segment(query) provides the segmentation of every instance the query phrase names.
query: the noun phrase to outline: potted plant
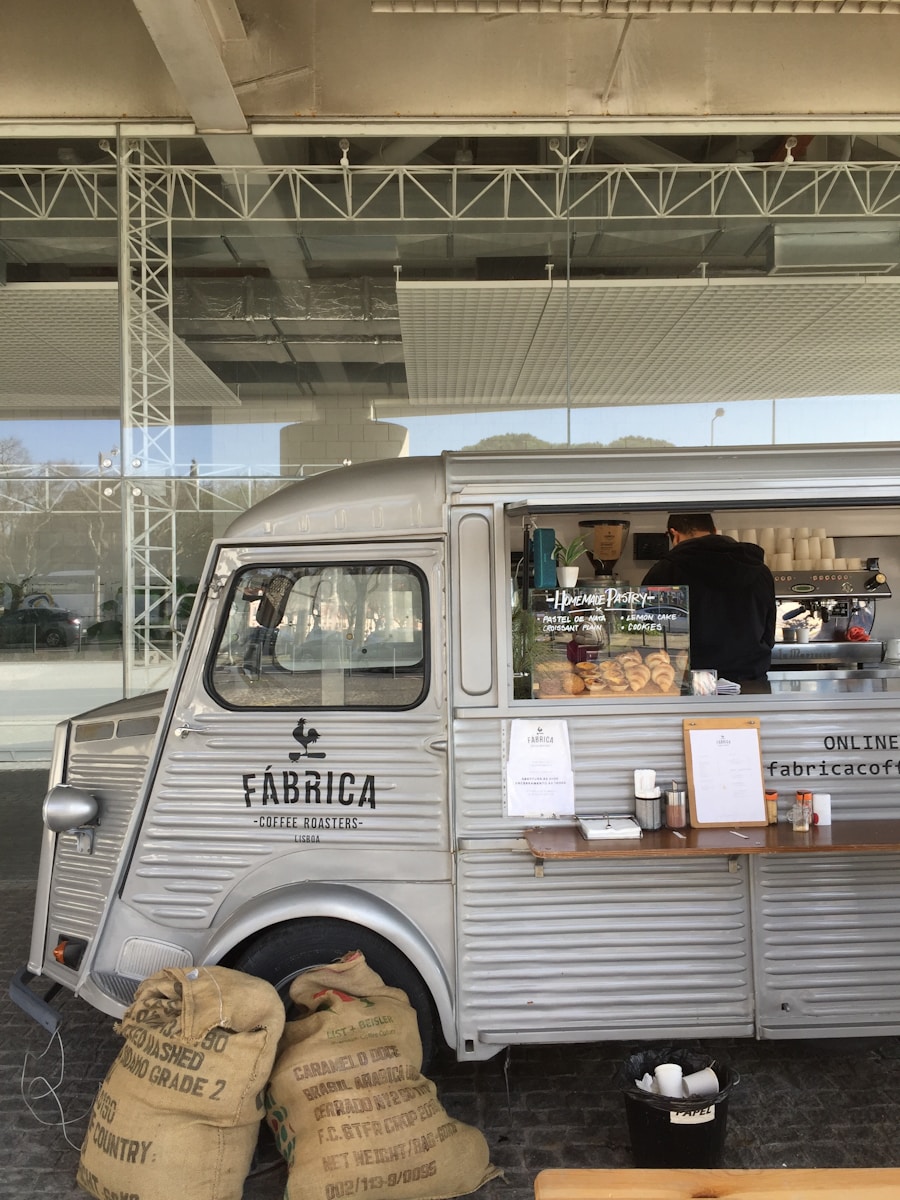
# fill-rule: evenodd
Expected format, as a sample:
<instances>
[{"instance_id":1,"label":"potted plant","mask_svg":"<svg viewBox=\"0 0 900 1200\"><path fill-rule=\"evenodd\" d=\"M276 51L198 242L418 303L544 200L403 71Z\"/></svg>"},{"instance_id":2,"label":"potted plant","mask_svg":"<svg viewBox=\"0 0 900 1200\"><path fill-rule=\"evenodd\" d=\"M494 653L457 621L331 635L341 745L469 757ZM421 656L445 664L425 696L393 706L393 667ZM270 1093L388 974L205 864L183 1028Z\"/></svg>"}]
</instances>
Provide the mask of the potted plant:
<instances>
[{"instance_id":1,"label":"potted plant","mask_svg":"<svg viewBox=\"0 0 900 1200\"><path fill-rule=\"evenodd\" d=\"M553 546L557 564L557 577L560 587L573 587L577 583L578 575L577 560L585 553L586 545L583 536L578 536L568 543L562 543L558 538Z\"/></svg>"}]
</instances>

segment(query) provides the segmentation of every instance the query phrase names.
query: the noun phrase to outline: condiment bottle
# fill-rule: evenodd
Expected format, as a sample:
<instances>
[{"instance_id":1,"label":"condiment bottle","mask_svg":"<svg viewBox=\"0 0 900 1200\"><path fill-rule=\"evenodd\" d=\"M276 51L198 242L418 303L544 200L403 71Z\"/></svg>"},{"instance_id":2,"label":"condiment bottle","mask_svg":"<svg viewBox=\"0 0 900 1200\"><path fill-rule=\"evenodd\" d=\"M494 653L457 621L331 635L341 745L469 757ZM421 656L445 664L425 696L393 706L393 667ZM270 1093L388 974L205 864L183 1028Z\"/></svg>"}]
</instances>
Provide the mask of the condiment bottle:
<instances>
[{"instance_id":1,"label":"condiment bottle","mask_svg":"<svg viewBox=\"0 0 900 1200\"><path fill-rule=\"evenodd\" d=\"M778 799L778 791L767 789L765 792L765 798L768 824L773 824L777 823L778 815L777 803Z\"/></svg>"},{"instance_id":2,"label":"condiment bottle","mask_svg":"<svg viewBox=\"0 0 900 1200\"><path fill-rule=\"evenodd\" d=\"M810 828L812 809L812 791L798 790L796 794L795 801L791 814L793 828L794 832L808 832Z\"/></svg>"},{"instance_id":3,"label":"condiment bottle","mask_svg":"<svg viewBox=\"0 0 900 1200\"><path fill-rule=\"evenodd\" d=\"M666 821L667 828L678 829L684 828L687 823L687 799L686 792L678 788L674 780L671 789L667 794Z\"/></svg>"}]
</instances>

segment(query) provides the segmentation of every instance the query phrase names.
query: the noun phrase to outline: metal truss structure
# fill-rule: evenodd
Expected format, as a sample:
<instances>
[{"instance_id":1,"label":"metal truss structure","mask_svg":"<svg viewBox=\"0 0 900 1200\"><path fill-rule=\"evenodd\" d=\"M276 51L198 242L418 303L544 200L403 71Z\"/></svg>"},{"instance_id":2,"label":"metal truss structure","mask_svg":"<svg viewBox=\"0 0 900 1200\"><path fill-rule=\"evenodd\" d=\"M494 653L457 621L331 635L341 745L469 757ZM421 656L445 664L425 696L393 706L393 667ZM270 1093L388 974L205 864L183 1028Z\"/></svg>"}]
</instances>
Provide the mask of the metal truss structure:
<instances>
[{"instance_id":1,"label":"metal truss structure","mask_svg":"<svg viewBox=\"0 0 900 1200\"><path fill-rule=\"evenodd\" d=\"M171 223L213 223L227 227L229 222L300 223L302 227L346 222L411 224L551 221L572 223L746 219L796 220L900 217L900 162L804 164L707 164L583 166L567 162L557 165L488 167L477 166L201 167L172 165L147 154L144 142L131 142L125 150L121 170L131 190L129 225L145 226L147 241L171 234ZM113 189L116 169L104 167L0 167L0 230L22 221L60 222L62 227L74 221L115 222L122 218ZM159 286L152 270L147 275L148 286ZM142 261L136 245L135 262Z\"/></svg>"},{"instance_id":2,"label":"metal truss structure","mask_svg":"<svg viewBox=\"0 0 900 1200\"><path fill-rule=\"evenodd\" d=\"M122 334L124 518L125 561L123 587L123 625L132 635L125 640L125 695L154 686L150 675L158 674L162 682L177 656L182 635L175 625L177 561L177 512L171 501L168 479L174 467L175 402L171 219L172 191L164 157L156 146L141 140L120 146L118 188L120 306Z\"/></svg>"}]
</instances>

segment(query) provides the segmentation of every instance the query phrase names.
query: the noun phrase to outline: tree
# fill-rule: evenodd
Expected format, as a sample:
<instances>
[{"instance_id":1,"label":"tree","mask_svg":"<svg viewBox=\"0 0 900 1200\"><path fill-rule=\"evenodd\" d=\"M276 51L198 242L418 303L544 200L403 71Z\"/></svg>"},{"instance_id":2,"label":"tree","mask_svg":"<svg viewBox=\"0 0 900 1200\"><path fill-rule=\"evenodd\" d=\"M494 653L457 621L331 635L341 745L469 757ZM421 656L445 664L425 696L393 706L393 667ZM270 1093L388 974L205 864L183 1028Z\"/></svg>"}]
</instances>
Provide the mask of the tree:
<instances>
[{"instance_id":1,"label":"tree","mask_svg":"<svg viewBox=\"0 0 900 1200\"><path fill-rule=\"evenodd\" d=\"M675 445L667 440L637 435L628 435L616 439L610 442L607 448L611 449L626 448L646 449L664 447L671 447Z\"/></svg>"},{"instance_id":2,"label":"tree","mask_svg":"<svg viewBox=\"0 0 900 1200\"><path fill-rule=\"evenodd\" d=\"M618 438L605 445L602 441L588 441L571 444L547 441L528 433L508 433L490 436L474 444L462 447L463 452L494 452L508 450L542 450L566 449L591 450L630 448L644 449L674 446L670 441L639 435L629 435Z\"/></svg>"},{"instance_id":3,"label":"tree","mask_svg":"<svg viewBox=\"0 0 900 1200\"><path fill-rule=\"evenodd\" d=\"M492 452L512 450L552 449L554 444L529 433L511 433L488 436L477 443L460 448L466 452Z\"/></svg>"}]
</instances>

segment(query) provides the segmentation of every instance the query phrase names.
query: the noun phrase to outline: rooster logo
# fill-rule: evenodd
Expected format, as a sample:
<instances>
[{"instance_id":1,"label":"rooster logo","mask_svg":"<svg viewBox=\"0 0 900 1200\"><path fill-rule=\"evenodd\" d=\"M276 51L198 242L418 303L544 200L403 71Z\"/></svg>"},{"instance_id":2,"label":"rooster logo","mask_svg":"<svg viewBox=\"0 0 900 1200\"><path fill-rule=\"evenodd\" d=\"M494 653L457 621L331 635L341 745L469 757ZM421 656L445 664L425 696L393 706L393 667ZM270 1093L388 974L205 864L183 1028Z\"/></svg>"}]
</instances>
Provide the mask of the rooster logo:
<instances>
[{"instance_id":1,"label":"rooster logo","mask_svg":"<svg viewBox=\"0 0 900 1200\"><path fill-rule=\"evenodd\" d=\"M301 747L299 751L289 753L288 757L291 762L296 762L302 757L322 759L326 757L324 752L316 752L309 750L310 746L319 740L319 732L311 726L307 731L305 718L300 718L295 728L292 732L292 736Z\"/></svg>"}]
</instances>

